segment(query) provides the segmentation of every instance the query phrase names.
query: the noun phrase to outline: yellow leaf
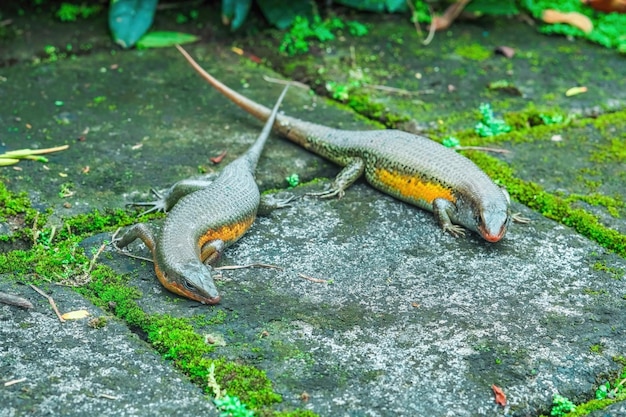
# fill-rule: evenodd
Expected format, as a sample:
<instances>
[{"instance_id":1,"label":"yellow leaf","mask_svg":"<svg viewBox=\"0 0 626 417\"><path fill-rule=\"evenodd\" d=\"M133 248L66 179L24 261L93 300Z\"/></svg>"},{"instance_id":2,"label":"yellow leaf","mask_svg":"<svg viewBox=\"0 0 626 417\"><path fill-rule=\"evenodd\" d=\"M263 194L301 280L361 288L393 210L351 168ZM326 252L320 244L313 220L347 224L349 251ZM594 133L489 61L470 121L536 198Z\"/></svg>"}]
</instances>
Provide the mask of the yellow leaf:
<instances>
[{"instance_id":1,"label":"yellow leaf","mask_svg":"<svg viewBox=\"0 0 626 417\"><path fill-rule=\"evenodd\" d=\"M0 166L6 166L15 164L19 162L19 159L7 158L0 158Z\"/></svg>"},{"instance_id":2,"label":"yellow leaf","mask_svg":"<svg viewBox=\"0 0 626 417\"><path fill-rule=\"evenodd\" d=\"M77 310L75 311L69 312L62 315L62 318L66 320L75 320L84 318L89 316L90 314L88 311L84 310Z\"/></svg>"},{"instance_id":3,"label":"yellow leaf","mask_svg":"<svg viewBox=\"0 0 626 417\"><path fill-rule=\"evenodd\" d=\"M580 94L587 92L587 87L582 86L580 87L573 87L569 89L565 92L565 95L568 97Z\"/></svg>"}]
</instances>

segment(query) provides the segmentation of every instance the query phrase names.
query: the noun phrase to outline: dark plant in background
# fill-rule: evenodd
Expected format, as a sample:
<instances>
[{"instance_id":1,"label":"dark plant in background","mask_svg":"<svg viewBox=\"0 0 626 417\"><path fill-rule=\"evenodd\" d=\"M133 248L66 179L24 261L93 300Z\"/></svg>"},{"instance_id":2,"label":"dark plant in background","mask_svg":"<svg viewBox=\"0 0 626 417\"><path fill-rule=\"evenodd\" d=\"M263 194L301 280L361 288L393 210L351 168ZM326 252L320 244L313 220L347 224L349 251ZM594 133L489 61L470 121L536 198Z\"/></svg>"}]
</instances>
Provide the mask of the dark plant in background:
<instances>
[{"instance_id":1,"label":"dark plant in background","mask_svg":"<svg viewBox=\"0 0 626 417\"><path fill-rule=\"evenodd\" d=\"M626 38L623 34L623 29L626 25L626 13L603 13L591 7L595 0L473 0L466 3L464 11L478 17L485 15L500 19L524 13L528 13L538 20L543 20L544 12L576 13L588 20L590 28L587 32L566 23L545 24L537 25L540 31L547 34L564 34L570 36L582 37L610 48L614 48L626 53ZM333 30L338 30L337 19L319 12L318 5L323 1L305 0L221 0L221 21L234 31L243 26L250 11L253 6L261 11L269 24L281 30L292 28L285 36L281 49L284 53L292 54L308 50L308 38L325 42L333 40ZM126 49L135 45L142 47L157 47L192 41L197 39L191 35L163 32L149 35L148 39L143 39L152 24L158 5L158 0L111 0L109 4L109 25L114 41ZM365 0L333 0L332 5L339 5L376 13L405 13L412 22L429 23L434 14L441 14L451 1L431 0ZM93 5L88 2L74 3L69 1L61 4L55 14L61 21L72 21L98 13L104 6L100 4ZM351 22L342 23L351 34L358 36L365 34L365 26L350 26ZM47 0L30 0L34 6L41 6ZM181 15L184 21L189 18Z\"/></svg>"}]
</instances>

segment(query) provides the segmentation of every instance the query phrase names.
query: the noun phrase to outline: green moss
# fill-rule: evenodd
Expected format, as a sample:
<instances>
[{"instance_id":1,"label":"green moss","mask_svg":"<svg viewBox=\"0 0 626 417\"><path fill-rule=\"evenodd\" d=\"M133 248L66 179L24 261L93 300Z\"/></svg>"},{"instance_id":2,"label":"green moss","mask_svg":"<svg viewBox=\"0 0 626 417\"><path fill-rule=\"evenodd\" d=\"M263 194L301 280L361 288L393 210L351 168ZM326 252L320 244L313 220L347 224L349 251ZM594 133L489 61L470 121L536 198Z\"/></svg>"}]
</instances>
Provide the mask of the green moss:
<instances>
[{"instance_id":1,"label":"green moss","mask_svg":"<svg viewBox=\"0 0 626 417\"><path fill-rule=\"evenodd\" d=\"M49 282L63 280L82 273L89 261L78 244L80 239L74 238L58 242L55 246L50 246L40 243L35 244L30 250L16 250L0 254L0 273L6 274L17 277L22 277L33 282L44 281Z\"/></svg>"},{"instance_id":2,"label":"green moss","mask_svg":"<svg viewBox=\"0 0 626 417\"><path fill-rule=\"evenodd\" d=\"M371 100L369 94L356 92L351 92L347 101L347 105L357 113L368 118L379 122L388 127L395 127L399 123L408 121L411 118L407 115L399 115L389 112L385 105Z\"/></svg>"},{"instance_id":3,"label":"green moss","mask_svg":"<svg viewBox=\"0 0 626 417\"><path fill-rule=\"evenodd\" d=\"M217 380L221 387L227 391L230 395L234 395L238 397L244 402L254 408L266 406L282 401L281 396L273 392L271 384L264 371L258 369L250 366L229 362L221 358L214 361L215 365L215 375Z\"/></svg>"},{"instance_id":4,"label":"green moss","mask_svg":"<svg viewBox=\"0 0 626 417\"><path fill-rule=\"evenodd\" d=\"M594 193L587 195L583 195L575 193L568 195L565 201L569 203L577 201L581 201L594 206L602 206L606 208L609 214L613 217L618 218L620 217L619 210L626 207L626 203L616 198L606 196L601 194ZM587 182L587 186L593 185Z\"/></svg>"},{"instance_id":5,"label":"green moss","mask_svg":"<svg viewBox=\"0 0 626 417\"><path fill-rule=\"evenodd\" d=\"M236 396L253 408L265 407L281 401L281 397L273 392L271 384L264 371L244 364L229 362L224 359L211 359L205 356L212 352L213 347L207 344L202 336L195 332L192 325L193 319L175 318L165 315L147 315L135 302L141 295L137 290L125 285L126 278L118 276L108 267L100 265L92 273L92 282L78 290L92 300L95 304L112 310L116 316L122 319L131 326L139 329L147 335L147 339L157 351L190 377L192 381L200 385L208 392L207 378L211 364L215 364L215 377L220 386L230 394Z\"/></svg>"},{"instance_id":6,"label":"green moss","mask_svg":"<svg viewBox=\"0 0 626 417\"><path fill-rule=\"evenodd\" d=\"M454 52L458 55L465 58L472 60L479 61L483 61L487 59L492 55L492 51L488 49L477 43L466 45L462 45L455 48Z\"/></svg>"},{"instance_id":7,"label":"green moss","mask_svg":"<svg viewBox=\"0 0 626 417\"><path fill-rule=\"evenodd\" d=\"M59 234L60 238L65 238L72 235L83 236L90 234L113 230L119 227L130 225L135 223L139 220L134 216L125 211L119 209L115 210L108 209L103 212L96 210L90 213L77 215L64 221L65 228ZM145 219L152 218L152 216L145 216Z\"/></svg>"},{"instance_id":8,"label":"green moss","mask_svg":"<svg viewBox=\"0 0 626 417\"><path fill-rule=\"evenodd\" d=\"M26 213L27 211L31 210L31 205L26 193L24 192L16 194L10 192L6 187L3 181L0 178L0 221L6 221L8 217Z\"/></svg>"},{"instance_id":9,"label":"green moss","mask_svg":"<svg viewBox=\"0 0 626 417\"><path fill-rule=\"evenodd\" d=\"M590 352L597 354L601 354L604 350L604 346L601 344L595 344L590 346Z\"/></svg>"},{"instance_id":10,"label":"green moss","mask_svg":"<svg viewBox=\"0 0 626 417\"><path fill-rule=\"evenodd\" d=\"M606 294L608 294L608 291L603 289L599 290L594 289L590 288L585 288L584 290L583 288L583 293L587 295L594 296L598 296Z\"/></svg>"},{"instance_id":11,"label":"green moss","mask_svg":"<svg viewBox=\"0 0 626 417\"><path fill-rule=\"evenodd\" d=\"M207 314L197 315L192 318L194 325L200 327L207 327L211 326L225 323L227 316L226 310L217 309L211 314Z\"/></svg>"},{"instance_id":12,"label":"green moss","mask_svg":"<svg viewBox=\"0 0 626 417\"><path fill-rule=\"evenodd\" d=\"M615 162L620 163L626 162L626 146L624 146L626 135L622 138L611 138L610 143L599 145L596 150L593 151L590 158L591 161L604 163L608 162L615 163Z\"/></svg>"},{"instance_id":13,"label":"green moss","mask_svg":"<svg viewBox=\"0 0 626 417\"><path fill-rule=\"evenodd\" d=\"M604 262L597 262L592 266L594 270L605 272L609 274L614 279L620 279L624 277L625 273L624 269L622 268L611 267L607 266Z\"/></svg>"},{"instance_id":14,"label":"green moss","mask_svg":"<svg viewBox=\"0 0 626 417\"><path fill-rule=\"evenodd\" d=\"M601 410L618 401L613 399L608 399L598 400L594 399L582 404L576 406L576 410L572 412L565 414L564 417L581 417L586 416L593 411L597 410Z\"/></svg>"},{"instance_id":15,"label":"green moss","mask_svg":"<svg viewBox=\"0 0 626 417\"><path fill-rule=\"evenodd\" d=\"M164 315L147 315L135 302L142 295L138 290L127 285L127 278L120 276L104 265L97 265L87 274L90 261L79 246L82 236L132 223L136 220L123 211L110 211L105 213L95 212L67 219L61 232L55 233L50 229L42 230L36 243L29 250L15 250L0 254L0 273L8 274L27 282L50 282L84 277L88 284L76 289L97 305L112 312L130 326L146 334L147 339L158 352L189 376L191 380L208 390L206 377L211 364L215 364L218 383L232 395L236 395L252 407L266 407L282 400L272 389L271 384L263 371L247 365L229 362L224 359L211 359L206 357L214 348L205 342L204 337L194 331L192 319L175 318ZM29 204L24 195L17 200L11 199L11 195L3 192L3 206L10 215L28 210ZM206 325L223 322L226 316L225 312L219 311L213 316L194 320ZM95 326L105 322L99 321Z\"/></svg>"},{"instance_id":16,"label":"green moss","mask_svg":"<svg viewBox=\"0 0 626 417\"><path fill-rule=\"evenodd\" d=\"M619 356L615 356L611 359L615 362L623 366L624 367L626 367L626 357L621 355L617 355Z\"/></svg>"},{"instance_id":17,"label":"green moss","mask_svg":"<svg viewBox=\"0 0 626 417\"><path fill-rule=\"evenodd\" d=\"M0 223L7 222L20 228L10 235L0 235L0 241L31 240L33 239L33 227L36 231L45 224L47 218L47 214L41 214L36 210L32 208L26 193L13 193L7 189L2 178L0 178Z\"/></svg>"}]
</instances>

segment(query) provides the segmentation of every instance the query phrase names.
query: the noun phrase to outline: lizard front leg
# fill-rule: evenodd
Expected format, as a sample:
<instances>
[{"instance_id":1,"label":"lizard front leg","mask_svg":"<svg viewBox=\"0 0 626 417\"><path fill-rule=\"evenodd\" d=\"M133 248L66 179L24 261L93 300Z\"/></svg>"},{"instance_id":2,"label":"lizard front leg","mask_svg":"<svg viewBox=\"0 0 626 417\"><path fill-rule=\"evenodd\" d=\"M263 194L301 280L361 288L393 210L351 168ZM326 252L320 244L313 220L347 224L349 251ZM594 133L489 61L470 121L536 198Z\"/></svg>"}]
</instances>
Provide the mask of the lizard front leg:
<instances>
[{"instance_id":1,"label":"lizard front leg","mask_svg":"<svg viewBox=\"0 0 626 417\"><path fill-rule=\"evenodd\" d=\"M433 209L433 213L443 231L448 233L454 237L458 237L465 236L465 231L463 227L452 223L450 215L456 211L456 208L453 203L443 198L435 198L432 203Z\"/></svg>"},{"instance_id":2,"label":"lizard front leg","mask_svg":"<svg viewBox=\"0 0 626 417\"><path fill-rule=\"evenodd\" d=\"M214 181L205 176L197 179L191 178L182 180L177 182L164 192L162 192L152 189L152 193L157 197L157 200L148 202L135 202L129 203L129 205L138 206L146 206L151 208L141 213L140 216L159 211L166 213L183 197L191 193L207 187ZM216 175L211 175L211 179Z\"/></svg>"},{"instance_id":3,"label":"lizard front leg","mask_svg":"<svg viewBox=\"0 0 626 417\"><path fill-rule=\"evenodd\" d=\"M356 157L351 159L347 165L341 170L332 183L330 189L321 192L313 193L307 193L307 195L320 197L321 198L330 198L336 196L339 198L343 197L346 189L354 183L358 178L362 176L365 168L365 161L361 158Z\"/></svg>"}]
</instances>

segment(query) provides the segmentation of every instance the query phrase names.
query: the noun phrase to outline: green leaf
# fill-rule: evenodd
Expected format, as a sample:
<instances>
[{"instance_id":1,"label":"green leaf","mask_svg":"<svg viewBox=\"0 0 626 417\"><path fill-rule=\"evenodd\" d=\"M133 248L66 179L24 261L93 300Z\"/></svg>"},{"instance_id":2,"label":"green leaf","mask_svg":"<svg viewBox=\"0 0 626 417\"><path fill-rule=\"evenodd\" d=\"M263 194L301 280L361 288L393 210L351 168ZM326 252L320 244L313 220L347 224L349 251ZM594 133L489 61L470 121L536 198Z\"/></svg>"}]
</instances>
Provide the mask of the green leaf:
<instances>
[{"instance_id":1,"label":"green leaf","mask_svg":"<svg viewBox=\"0 0 626 417\"><path fill-rule=\"evenodd\" d=\"M109 11L109 26L115 42L124 48L129 48L135 44L147 31L152 24L158 0L112 0Z\"/></svg>"},{"instance_id":2,"label":"green leaf","mask_svg":"<svg viewBox=\"0 0 626 417\"><path fill-rule=\"evenodd\" d=\"M268 22L281 30L287 29L294 21L296 16L313 17L313 10L310 3L305 1L281 0L257 0L257 3Z\"/></svg>"},{"instance_id":3,"label":"green leaf","mask_svg":"<svg viewBox=\"0 0 626 417\"><path fill-rule=\"evenodd\" d=\"M222 0L222 19L225 24L230 26L232 30L238 29L243 23L249 11L251 3L251 0Z\"/></svg>"},{"instance_id":4,"label":"green leaf","mask_svg":"<svg viewBox=\"0 0 626 417\"><path fill-rule=\"evenodd\" d=\"M154 31L143 36L137 43L137 49L144 49L168 47L178 44L185 44L195 42L200 39L195 35L177 32L165 31Z\"/></svg>"},{"instance_id":5,"label":"green leaf","mask_svg":"<svg viewBox=\"0 0 626 417\"><path fill-rule=\"evenodd\" d=\"M343 4L343 5L361 10L371 11L381 13L387 11L391 13L398 12L405 12L409 9L405 0L386 0L382 1L378 0L336 0L336 3Z\"/></svg>"}]
</instances>

